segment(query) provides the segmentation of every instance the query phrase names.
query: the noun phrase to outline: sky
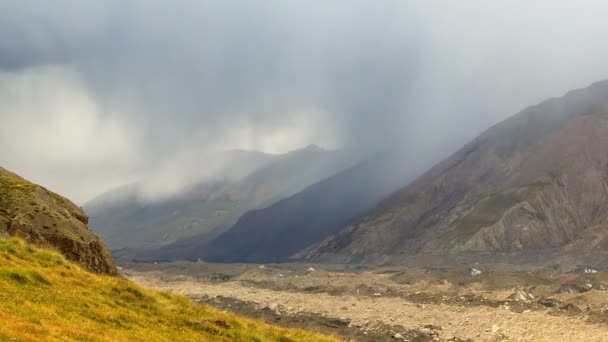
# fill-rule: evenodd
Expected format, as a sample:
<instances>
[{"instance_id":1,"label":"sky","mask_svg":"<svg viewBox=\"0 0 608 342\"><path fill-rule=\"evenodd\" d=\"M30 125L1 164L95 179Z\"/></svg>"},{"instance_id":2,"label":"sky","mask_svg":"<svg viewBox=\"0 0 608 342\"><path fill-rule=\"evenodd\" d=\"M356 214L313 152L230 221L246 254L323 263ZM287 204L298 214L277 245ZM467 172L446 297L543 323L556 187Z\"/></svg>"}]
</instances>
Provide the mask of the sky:
<instances>
[{"instance_id":1,"label":"sky","mask_svg":"<svg viewBox=\"0 0 608 342\"><path fill-rule=\"evenodd\" d=\"M113 187L146 178L173 179L206 167L204 155L222 150L241 149L282 153L314 143L326 148L353 148L369 152L387 146L402 148L406 159L430 164L446 156L490 126L528 106L608 77L607 6L601 1L466 1L262 0L99 0L7 0L0 2L0 165L82 203Z\"/></svg>"}]
</instances>

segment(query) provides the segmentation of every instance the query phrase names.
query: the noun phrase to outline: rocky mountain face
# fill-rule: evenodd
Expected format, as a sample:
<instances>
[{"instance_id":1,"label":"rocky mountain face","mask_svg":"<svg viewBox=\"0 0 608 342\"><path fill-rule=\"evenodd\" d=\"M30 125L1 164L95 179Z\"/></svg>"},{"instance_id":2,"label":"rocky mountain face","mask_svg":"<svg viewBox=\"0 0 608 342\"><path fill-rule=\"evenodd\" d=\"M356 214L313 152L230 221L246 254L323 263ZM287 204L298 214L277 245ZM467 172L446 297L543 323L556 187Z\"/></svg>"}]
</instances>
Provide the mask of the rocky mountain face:
<instances>
[{"instance_id":1,"label":"rocky mountain face","mask_svg":"<svg viewBox=\"0 0 608 342\"><path fill-rule=\"evenodd\" d=\"M16 236L41 247L49 247L57 249L69 259L78 263L92 272L107 274L117 274L117 270L111 257L103 242L87 225L88 219L83 210L67 199L28 181L0 167L0 237Z\"/></svg>"},{"instance_id":2,"label":"rocky mountain face","mask_svg":"<svg viewBox=\"0 0 608 342\"><path fill-rule=\"evenodd\" d=\"M101 234L118 257L139 258L143 255L176 243L181 251L183 245L199 247L235 224L241 215L250 210L261 208L300 191L310 185L353 165L359 159L353 151L326 151L314 145L281 155L270 156L254 167L241 168L240 177L215 177L186 187L172 196L152 201L142 201L138 195L138 185L132 185L104 195L84 207L91 216L91 226ZM239 168L238 159L231 168Z\"/></svg>"},{"instance_id":3,"label":"rocky mountain face","mask_svg":"<svg viewBox=\"0 0 608 342\"><path fill-rule=\"evenodd\" d=\"M358 258L420 254L501 253L514 254L539 251L576 252L608 249L608 80L531 107L491 128L447 159L439 163L412 183L383 201L363 218L312 247L302 257L313 259L351 260Z\"/></svg>"},{"instance_id":4,"label":"rocky mountain face","mask_svg":"<svg viewBox=\"0 0 608 342\"><path fill-rule=\"evenodd\" d=\"M394 190L405 184L413 175L412 168L391 151L379 154L348 169L311 186L266 208L251 211L242 216L232 228L207 244L183 243L161 250L151 257L177 259L183 258L196 260L200 258L206 261L221 262L273 262L284 261L311 244L325 238L356 218Z\"/></svg>"}]
</instances>

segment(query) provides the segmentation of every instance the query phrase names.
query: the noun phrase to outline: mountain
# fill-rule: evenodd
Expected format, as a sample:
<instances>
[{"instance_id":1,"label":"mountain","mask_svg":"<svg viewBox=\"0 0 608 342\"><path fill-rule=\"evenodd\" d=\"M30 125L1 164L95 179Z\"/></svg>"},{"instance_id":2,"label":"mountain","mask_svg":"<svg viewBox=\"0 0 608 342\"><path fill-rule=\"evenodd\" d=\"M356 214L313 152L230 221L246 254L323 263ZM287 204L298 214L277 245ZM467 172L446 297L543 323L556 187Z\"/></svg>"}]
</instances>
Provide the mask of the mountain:
<instances>
[{"instance_id":1,"label":"mountain","mask_svg":"<svg viewBox=\"0 0 608 342\"><path fill-rule=\"evenodd\" d=\"M90 225L100 233L111 249L130 247L153 246L173 241L179 237L199 233L208 227L220 225L230 215L224 215L235 205L229 200L216 199L216 194L224 185L242 178L273 159L273 155L252 151L233 150L215 154L207 154L195 163L206 165L205 169L199 170L199 177L207 177L208 181L186 185L182 185L180 189L165 194L161 189L164 184L178 184L185 181L176 175L153 181L147 180L125 185L102 194L84 205L84 210L90 217Z\"/></svg>"},{"instance_id":2,"label":"mountain","mask_svg":"<svg viewBox=\"0 0 608 342\"><path fill-rule=\"evenodd\" d=\"M222 177L224 173L210 179L187 186L171 196L151 201L142 200L140 193L141 185L135 184L105 194L86 205L85 209L91 217L91 224L104 238L117 256L129 255L135 257L147 250L153 251L177 241L190 241L194 238L200 243L205 243L232 226L242 214L250 210L264 207L293 194L316 182L353 165L357 160L357 154L352 151L328 151L313 145L281 155L276 155L266 158L255 167L240 167L241 174L237 177ZM231 168L239 168L239 160L245 156L238 156L231 164Z\"/></svg>"},{"instance_id":3,"label":"mountain","mask_svg":"<svg viewBox=\"0 0 608 342\"><path fill-rule=\"evenodd\" d=\"M364 217L309 249L303 256L310 259L351 260L361 258L418 254L489 254L500 253L515 254L544 251L552 251L564 253L608 249L608 81L603 81L531 107L489 129L450 157L436 165L412 183L390 196Z\"/></svg>"},{"instance_id":4,"label":"mountain","mask_svg":"<svg viewBox=\"0 0 608 342\"><path fill-rule=\"evenodd\" d=\"M88 219L83 210L67 199L48 190L43 187L30 182L0 167L0 237L14 236L19 237L38 246L55 248L65 255L67 259L77 262L90 271L98 273L111 274L117 273L114 263L102 240L87 226Z\"/></svg>"},{"instance_id":5,"label":"mountain","mask_svg":"<svg viewBox=\"0 0 608 342\"><path fill-rule=\"evenodd\" d=\"M407 182L413 173L411 166L404 163L396 151L386 151L364 161L346 170L308 187L302 191L284 199L266 208L251 211L242 216L232 228L207 244L202 244L194 238L187 243L176 244L160 250L150 257L164 259L194 259L201 258L207 261L222 262L272 262L285 260L293 254L333 233L377 203L381 199Z\"/></svg>"}]
</instances>

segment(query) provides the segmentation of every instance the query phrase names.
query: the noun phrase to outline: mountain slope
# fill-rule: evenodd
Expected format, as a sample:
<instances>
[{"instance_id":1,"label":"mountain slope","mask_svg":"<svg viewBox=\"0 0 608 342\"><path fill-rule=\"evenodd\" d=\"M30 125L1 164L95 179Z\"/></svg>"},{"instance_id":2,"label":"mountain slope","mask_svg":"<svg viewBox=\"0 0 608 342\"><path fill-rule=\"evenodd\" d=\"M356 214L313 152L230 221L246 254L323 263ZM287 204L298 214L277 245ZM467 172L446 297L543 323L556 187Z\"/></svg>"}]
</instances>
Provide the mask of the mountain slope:
<instances>
[{"instance_id":1,"label":"mountain slope","mask_svg":"<svg viewBox=\"0 0 608 342\"><path fill-rule=\"evenodd\" d=\"M83 210L67 199L28 181L0 167L0 237L15 236L20 237L39 246L55 248L60 251L69 259L79 263L89 270L98 273L116 274L116 268L112 259L103 242L87 225L88 219Z\"/></svg>"},{"instance_id":2,"label":"mountain slope","mask_svg":"<svg viewBox=\"0 0 608 342\"><path fill-rule=\"evenodd\" d=\"M244 151L236 150L217 154L207 155L200 163L207 166L199 172L199 177L208 177L208 181L195 183L187 186L173 194L155 194L156 186L155 182L138 182L111 190L101 195L84 205L84 209L90 217L90 225L102 235L111 250L127 247L153 246L171 242L180 237L198 233L216 225L220 225L225 220L236 219L223 214L231 210L235 205L232 200L219 198L215 201L216 194L226 185L243 177L273 160L275 156L253 151ZM163 184L178 184L184 181L175 175L174 179L162 179L156 183Z\"/></svg>"},{"instance_id":3,"label":"mountain slope","mask_svg":"<svg viewBox=\"0 0 608 342\"><path fill-rule=\"evenodd\" d=\"M264 207L293 194L318 181L351 166L357 159L356 154L349 151L326 151L313 145L305 148L272 157L254 169L244 170L243 177L223 179L219 177L186 187L171 197L149 202L138 199L137 186L132 186L122 189L124 201L115 193L110 193L84 207L91 216L91 224L104 238L112 250L126 249L115 254L119 256L125 254L138 256L141 250L154 250L179 240L190 241L195 235L200 244L208 241L233 225L241 215L249 210ZM94 203L107 202L109 198L114 198L114 204L100 207Z\"/></svg>"},{"instance_id":4,"label":"mountain slope","mask_svg":"<svg viewBox=\"0 0 608 342\"><path fill-rule=\"evenodd\" d=\"M193 302L188 298L144 289L123 278L89 273L55 252L36 248L18 239L0 239L0 330L0 340L5 341L305 341L338 341L333 338L300 331L275 327L256 321L221 312Z\"/></svg>"},{"instance_id":5,"label":"mountain slope","mask_svg":"<svg viewBox=\"0 0 608 342\"><path fill-rule=\"evenodd\" d=\"M477 253L517 253L547 250L575 251L608 248L608 116L608 82L600 82L587 88L573 91L558 99L552 99L531 107L491 128L449 158L438 164L411 184L385 200L363 219L328 238L306 254L308 258L318 259L339 257L346 260L363 257L425 253L434 254Z\"/></svg>"},{"instance_id":6,"label":"mountain slope","mask_svg":"<svg viewBox=\"0 0 608 342\"><path fill-rule=\"evenodd\" d=\"M194 240L189 244L182 244L171 250L161 250L165 254L155 255L173 258L185 258L192 259L201 258L207 261L226 262L272 262L285 260L297 252L331 234L367 210L388 194L406 183L414 172L394 152L385 152L367 160L349 169L313 185L298 193L263 209L251 211L241 217L237 224L207 245L197 245Z\"/></svg>"}]
</instances>

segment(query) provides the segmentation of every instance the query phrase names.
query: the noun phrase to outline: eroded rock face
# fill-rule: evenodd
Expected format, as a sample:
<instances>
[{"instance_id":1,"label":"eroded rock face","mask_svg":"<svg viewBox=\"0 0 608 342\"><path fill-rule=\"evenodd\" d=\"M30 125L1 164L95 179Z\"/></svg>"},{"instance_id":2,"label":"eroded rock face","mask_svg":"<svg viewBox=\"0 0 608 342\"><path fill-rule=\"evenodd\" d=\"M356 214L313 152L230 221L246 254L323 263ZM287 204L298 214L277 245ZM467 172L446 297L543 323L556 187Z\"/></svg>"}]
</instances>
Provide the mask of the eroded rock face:
<instances>
[{"instance_id":1,"label":"eroded rock face","mask_svg":"<svg viewBox=\"0 0 608 342\"><path fill-rule=\"evenodd\" d=\"M543 250L569 252L604 250L608 247L608 145L608 80L529 108L488 130L449 158L438 164L414 182L387 199L358 223L348 227L317 245L306 257L321 258L328 255L346 255L350 258L407 254L520 253Z\"/></svg>"},{"instance_id":2,"label":"eroded rock face","mask_svg":"<svg viewBox=\"0 0 608 342\"><path fill-rule=\"evenodd\" d=\"M88 219L82 209L67 199L28 181L0 167L0 237L15 236L42 247L55 248L69 259L78 263L88 270L96 273L109 274L113 275L117 273L116 267L102 240L87 226Z\"/></svg>"}]
</instances>

